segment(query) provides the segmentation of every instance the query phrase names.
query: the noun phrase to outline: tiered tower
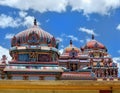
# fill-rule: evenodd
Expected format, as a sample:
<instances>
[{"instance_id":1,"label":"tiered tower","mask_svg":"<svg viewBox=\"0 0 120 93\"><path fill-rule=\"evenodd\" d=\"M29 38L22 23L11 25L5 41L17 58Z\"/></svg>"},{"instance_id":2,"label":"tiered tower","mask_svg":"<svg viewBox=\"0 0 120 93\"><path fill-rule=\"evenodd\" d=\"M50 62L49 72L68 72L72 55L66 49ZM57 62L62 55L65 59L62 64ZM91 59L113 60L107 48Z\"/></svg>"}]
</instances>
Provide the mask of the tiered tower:
<instances>
[{"instance_id":1,"label":"tiered tower","mask_svg":"<svg viewBox=\"0 0 120 93\"><path fill-rule=\"evenodd\" d=\"M86 43L86 45L81 48L84 54L85 53L86 55L86 52L89 56L90 64L90 68L91 66L92 70L95 74L97 78L114 78L118 77L118 68L116 63L114 63L112 59L108 53L107 48L101 43L94 39L94 35L92 35L92 40L90 40L90 41Z\"/></svg>"}]
</instances>

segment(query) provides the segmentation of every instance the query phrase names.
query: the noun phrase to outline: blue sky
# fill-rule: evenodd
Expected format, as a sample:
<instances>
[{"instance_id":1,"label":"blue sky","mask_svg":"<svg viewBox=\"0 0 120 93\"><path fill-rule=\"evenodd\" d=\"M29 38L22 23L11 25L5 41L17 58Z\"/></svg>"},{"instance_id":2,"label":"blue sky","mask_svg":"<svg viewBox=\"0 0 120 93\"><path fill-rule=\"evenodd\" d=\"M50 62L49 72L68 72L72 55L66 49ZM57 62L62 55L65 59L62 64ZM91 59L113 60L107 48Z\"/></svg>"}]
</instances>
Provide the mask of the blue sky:
<instances>
[{"instance_id":1,"label":"blue sky","mask_svg":"<svg viewBox=\"0 0 120 93\"><path fill-rule=\"evenodd\" d=\"M70 38L71 40L72 38L73 42L73 43L76 47L80 47L84 45L91 39L91 35L93 34L95 35L95 39L104 44L108 49L109 54L111 55L114 61L120 63L120 11L120 0L23 0L0 0L0 59L3 54L7 55L8 59L10 59L9 52L11 37L18 33L19 32L24 30L28 28L33 25L33 21L35 17L36 18L40 27L46 31L50 33L60 40L59 50L62 51L65 47L69 45Z\"/></svg>"}]
</instances>

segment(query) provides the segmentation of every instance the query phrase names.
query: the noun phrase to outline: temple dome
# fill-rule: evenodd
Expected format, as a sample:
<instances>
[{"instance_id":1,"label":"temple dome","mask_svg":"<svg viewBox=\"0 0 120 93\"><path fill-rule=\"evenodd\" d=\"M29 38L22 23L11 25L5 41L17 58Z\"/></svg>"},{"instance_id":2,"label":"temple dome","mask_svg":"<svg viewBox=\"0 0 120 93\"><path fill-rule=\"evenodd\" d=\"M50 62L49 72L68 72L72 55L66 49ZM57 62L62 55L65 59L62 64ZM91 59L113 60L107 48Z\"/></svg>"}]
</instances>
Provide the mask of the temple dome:
<instances>
[{"instance_id":1,"label":"temple dome","mask_svg":"<svg viewBox=\"0 0 120 93\"><path fill-rule=\"evenodd\" d=\"M85 47L90 48L96 48L105 49L105 46L101 43L95 40L92 40L88 42L87 43Z\"/></svg>"},{"instance_id":2,"label":"temple dome","mask_svg":"<svg viewBox=\"0 0 120 93\"><path fill-rule=\"evenodd\" d=\"M96 49L94 48L101 49L106 49L106 47L101 43L94 39L94 36L92 36L92 40L91 40L85 44L87 45L84 46L84 48L91 49Z\"/></svg>"},{"instance_id":3,"label":"temple dome","mask_svg":"<svg viewBox=\"0 0 120 93\"><path fill-rule=\"evenodd\" d=\"M15 35L17 39L18 38L27 37L32 33L34 32L35 33L39 36L40 39L40 37L47 38L52 38L53 36L49 33L43 30L37 26L34 26L30 28L19 33Z\"/></svg>"},{"instance_id":4,"label":"temple dome","mask_svg":"<svg viewBox=\"0 0 120 93\"><path fill-rule=\"evenodd\" d=\"M67 53L71 52L73 50L77 52L80 52L80 49L72 45L73 46L70 45L64 49L64 52Z\"/></svg>"},{"instance_id":5,"label":"temple dome","mask_svg":"<svg viewBox=\"0 0 120 93\"><path fill-rule=\"evenodd\" d=\"M32 45L48 45L55 46L56 45L56 41L54 37L54 36L49 33L45 31L38 27L40 26L37 26L36 21L35 19L34 26L30 28L20 32L21 33L16 34L12 39L12 41L11 45L13 46L17 46Z\"/></svg>"},{"instance_id":6,"label":"temple dome","mask_svg":"<svg viewBox=\"0 0 120 93\"><path fill-rule=\"evenodd\" d=\"M70 45L69 46L65 48L63 52L65 53L69 53L73 50L77 52L78 54L80 51L80 49L76 47L72 44L72 41L70 41Z\"/></svg>"}]
</instances>

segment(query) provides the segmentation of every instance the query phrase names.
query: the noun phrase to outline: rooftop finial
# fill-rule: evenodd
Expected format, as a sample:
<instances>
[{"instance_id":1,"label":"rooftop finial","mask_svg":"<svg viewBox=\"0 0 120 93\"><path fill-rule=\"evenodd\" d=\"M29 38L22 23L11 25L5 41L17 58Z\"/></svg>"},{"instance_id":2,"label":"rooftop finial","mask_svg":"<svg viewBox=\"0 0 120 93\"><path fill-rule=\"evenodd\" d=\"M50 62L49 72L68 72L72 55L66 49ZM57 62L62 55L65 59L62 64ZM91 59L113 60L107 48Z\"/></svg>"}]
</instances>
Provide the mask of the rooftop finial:
<instances>
[{"instance_id":1,"label":"rooftop finial","mask_svg":"<svg viewBox=\"0 0 120 93\"><path fill-rule=\"evenodd\" d=\"M94 40L94 35L92 33L92 40Z\"/></svg>"},{"instance_id":2,"label":"rooftop finial","mask_svg":"<svg viewBox=\"0 0 120 93\"><path fill-rule=\"evenodd\" d=\"M72 45L72 40L70 40L70 45Z\"/></svg>"},{"instance_id":3,"label":"rooftop finial","mask_svg":"<svg viewBox=\"0 0 120 93\"><path fill-rule=\"evenodd\" d=\"M37 26L37 23L35 18L34 21L34 25Z\"/></svg>"}]
</instances>

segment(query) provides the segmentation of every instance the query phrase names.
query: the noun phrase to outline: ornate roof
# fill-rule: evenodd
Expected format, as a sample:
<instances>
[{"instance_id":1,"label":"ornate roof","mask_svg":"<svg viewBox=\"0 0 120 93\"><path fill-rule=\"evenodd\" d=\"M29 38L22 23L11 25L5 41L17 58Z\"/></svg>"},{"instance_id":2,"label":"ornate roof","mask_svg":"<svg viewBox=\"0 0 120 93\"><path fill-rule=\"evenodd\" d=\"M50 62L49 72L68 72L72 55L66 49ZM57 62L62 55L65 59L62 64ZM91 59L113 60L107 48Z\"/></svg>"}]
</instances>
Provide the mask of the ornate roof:
<instances>
[{"instance_id":1,"label":"ornate roof","mask_svg":"<svg viewBox=\"0 0 120 93\"><path fill-rule=\"evenodd\" d=\"M19 33L16 35L15 36L16 38L27 37L34 32L35 33L40 37L47 38L52 38L53 36L49 33L43 30L37 26L36 25L32 27Z\"/></svg>"},{"instance_id":2,"label":"ornate roof","mask_svg":"<svg viewBox=\"0 0 120 93\"><path fill-rule=\"evenodd\" d=\"M64 49L64 53L70 53L72 51L76 51L78 54L80 51L80 49L76 47L72 44L72 40L70 40L70 45Z\"/></svg>"},{"instance_id":3,"label":"ornate roof","mask_svg":"<svg viewBox=\"0 0 120 93\"><path fill-rule=\"evenodd\" d=\"M67 53L71 52L73 50L77 52L81 52L79 51L81 50L73 45L70 45L64 49L64 52Z\"/></svg>"},{"instance_id":4,"label":"ornate roof","mask_svg":"<svg viewBox=\"0 0 120 93\"><path fill-rule=\"evenodd\" d=\"M94 39L94 36L92 34L92 40L91 40L88 42L87 43L84 47L85 49L88 48L86 49L91 49L92 47L92 49L96 48L101 49L106 49L106 47L101 43Z\"/></svg>"},{"instance_id":5,"label":"ornate roof","mask_svg":"<svg viewBox=\"0 0 120 93\"><path fill-rule=\"evenodd\" d=\"M54 36L49 33L45 31L40 28L39 29L39 25L38 27L35 19L34 21L34 26L30 28L20 32L21 33L16 34L12 39L12 41L11 45L13 46L17 46L32 45L50 45L56 47L56 41L54 37Z\"/></svg>"}]
</instances>

